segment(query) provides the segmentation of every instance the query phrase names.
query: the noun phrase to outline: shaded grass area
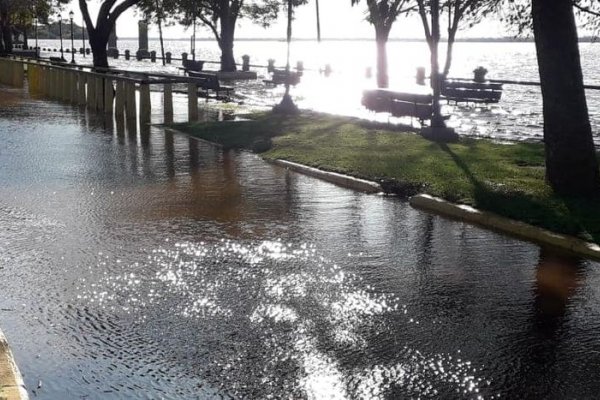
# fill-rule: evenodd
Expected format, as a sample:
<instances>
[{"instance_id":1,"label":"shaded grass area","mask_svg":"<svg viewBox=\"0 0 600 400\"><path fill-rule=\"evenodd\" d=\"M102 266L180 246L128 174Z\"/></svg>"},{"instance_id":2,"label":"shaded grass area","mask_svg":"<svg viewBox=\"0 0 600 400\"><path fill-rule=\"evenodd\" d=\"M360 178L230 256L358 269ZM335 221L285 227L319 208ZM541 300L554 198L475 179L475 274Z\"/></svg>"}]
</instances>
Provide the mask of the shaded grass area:
<instances>
[{"instance_id":1,"label":"shaded grass area","mask_svg":"<svg viewBox=\"0 0 600 400\"><path fill-rule=\"evenodd\" d=\"M460 143L447 145L430 142L411 132L409 128L401 128L349 118L305 112L297 116L287 117L265 113L251 115L249 121L239 121L185 124L176 124L176 128L191 135L221 144L226 148L243 148L255 150L268 159L284 159L323 169L381 182L385 190L404 196L425 192L455 202L466 204L561 233L568 233L600 244L600 211L597 201L555 196L544 180L544 152L542 144L528 143L501 144L489 140L461 139Z\"/></svg>"}]
</instances>

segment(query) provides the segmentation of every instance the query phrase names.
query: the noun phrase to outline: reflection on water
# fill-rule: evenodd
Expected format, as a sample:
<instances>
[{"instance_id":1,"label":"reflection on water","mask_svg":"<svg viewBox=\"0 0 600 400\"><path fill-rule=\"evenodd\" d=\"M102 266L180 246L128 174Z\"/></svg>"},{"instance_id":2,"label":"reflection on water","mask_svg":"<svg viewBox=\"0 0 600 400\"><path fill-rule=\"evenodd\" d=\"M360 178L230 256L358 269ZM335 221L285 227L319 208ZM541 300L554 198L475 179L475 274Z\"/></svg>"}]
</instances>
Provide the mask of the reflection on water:
<instances>
[{"instance_id":1,"label":"reflection on water","mask_svg":"<svg viewBox=\"0 0 600 400\"><path fill-rule=\"evenodd\" d=\"M222 150L162 129L120 126L75 108L29 98L18 90L2 88L0 95L0 225L0 324L9 338L32 395L39 399L203 398L386 399L409 398L593 398L600 389L598 366L600 338L600 271L597 264L558 257L538 247L470 226L420 212L393 198L356 193L266 164L250 153Z\"/></svg>"}]
</instances>

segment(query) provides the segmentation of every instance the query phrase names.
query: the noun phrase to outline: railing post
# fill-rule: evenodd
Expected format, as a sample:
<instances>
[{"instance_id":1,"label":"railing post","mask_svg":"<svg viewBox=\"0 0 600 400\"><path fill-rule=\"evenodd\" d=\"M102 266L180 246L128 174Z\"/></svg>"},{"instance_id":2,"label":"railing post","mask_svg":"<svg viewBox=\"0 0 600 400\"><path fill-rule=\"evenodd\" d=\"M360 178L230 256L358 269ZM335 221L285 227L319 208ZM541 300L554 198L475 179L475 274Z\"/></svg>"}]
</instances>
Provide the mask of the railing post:
<instances>
[{"instance_id":1,"label":"railing post","mask_svg":"<svg viewBox=\"0 0 600 400\"><path fill-rule=\"evenodd\" d=\"M164 86L163 95L164 120L164 123L173 123L173 101L172 84L167 82Z\"/></svg>"},{"instance_id":2,"label":"railing post","mask_svg":"<svg viewBox=\"0 0 600 400\"><path fill-rule=\"evenodd\" d=\"M128 82L125 84L126 88L126 118L129 120L136 121L136 115L137 111L136 106L136 87L134 82Z\"/></svg>"},{"instance_id":3,"label":"railing post","mask_svg":"<svg viewBox=\"0 0 600 400\"><path fill-rule=\"evenodd\" d=\"M96 110L101 111L105 110L104 109L104 79L101 77L96 77L95 81L96 87Z\"/></svg>"},{"instance_id":4,"label":"railing post","mask_svg":"<svg viewBox=\"0 0 600 400\"><path fill-rule=\"evenodd\" d=\"M126 101L125 82L121 80L117 80L115 86L116 86L115 101L115 115L121 118L121 122L124 114Z\"/></svg>"},{"instance_id":5,"label":"railing post","mask_svg":"<svg viewBox=\"0 0 600 400\"><path fill-rule=\"evenodd\" d=\"M85 106L86 104L86 73L82 71L78 71L78 102L79 106Z\"/></svg>"},{"instance_id":6,"label":"railing post","mask_svg":"<svg viewBox=\"0 0 600 400\"><path fill-rule=\"evenodd\" d=\"M198 100L197 85L194 83L188 83L188 117L189 121L194 121L198 120Z\"/></svg>"},{"instance_id":7,"label":"railing post","mask_svg":"<svg viewBox=\"0 0 600 400\"><path fill-rule=\"evenodd\" d=\"M61 70L60 73L60 100L64 102L68 101L69 93L70 88L67 72L66 70Z\"/></svg>"},{"instance_id":8,"label":"railing post","mask_svg":"<svg viewBox=\"0 0 600 400\"><path fill-rule=\"evenodd\" d=\"M96 106L96 89L95 76L91 74L87 76L87 107L91 110L95 110Z\"/></svg>"},{"instance_id":9,"label":"railing post","mask_svg":"<svg viewBox=\"0 0 600 400\"><path fill-rule=\"evenodd\" d=\"M104 112L107 114L112 114L113 110L113 105L114 91L112 79L107 75L104 79Z\"/></svg>"},{"instance_id":10,"label":"railing post","mask_svg":"<svg viewBox=\"0 0 600 400\"><path fill-rule=\"evenodd\" d=\"M78 71L74 70L73 70L69 73L71 73L71 79L72 83L71 90L71 103L75 105L77 105L79 101L78 98L78 93L79 75Z\"/></svg>"},{"instance_id":11,"label":"railing post","mask_svg":"<svg viewBox=\"0 0 600 400\"><path fill-rule=\"evenodd\" d=\"M151 117L151 105L150 92L150 88L148 83L142 83L140 86L140 125L144 125L150 123Z\"/></svg>"}]
</instances>

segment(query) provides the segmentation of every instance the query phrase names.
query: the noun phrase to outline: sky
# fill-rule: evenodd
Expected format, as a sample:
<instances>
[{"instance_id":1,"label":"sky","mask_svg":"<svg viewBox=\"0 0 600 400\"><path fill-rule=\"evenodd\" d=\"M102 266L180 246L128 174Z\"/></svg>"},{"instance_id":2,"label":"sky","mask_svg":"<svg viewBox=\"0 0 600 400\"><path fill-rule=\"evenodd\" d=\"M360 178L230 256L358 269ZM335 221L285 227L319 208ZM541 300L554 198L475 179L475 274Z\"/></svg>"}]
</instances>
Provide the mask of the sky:
<instances>
[{"instance_id":1,"label":"sky","mask_svg":"<svg viewBox=\"0 0 600 400\"><path fill-rule=\"evenodd\" d=\"M374 31L371 25L365 21L365 3L352 7L349 0L319 0L322 38L374 38ZM242 19L236 29L236 38L284 38L286 33L285 13L282 13L280 19L270 27L265 29ZM293 25L293 36L297 38L316 38L316 13L315 0L309 0L309 4L296 8L296 19ZM393 38L415 38L419 39L423 37L423 30L420 20L415 16L411 18L400 18L395 24L389 37ZM129 37L137 37L137 22L139 15L134 9L130 9L121 16L117 23L117 35L122 38ZM463 33L461 37L497 37L506 35L500 23L496 22L485 22ZM165 38L189 38L191 32L178 26L168 27L163 30ZM75 21L80 25L82 20L77 0L73 1L63 9L63 18L67 18L70 9L75 12ZM88 0L89 8L94 20L101 0ZM212 34L207 28L200 28L197 34L198 38L213 38ZM150 27L150 37L158 37L158 31L156 27Z\"/></svg>"}]
</instances>

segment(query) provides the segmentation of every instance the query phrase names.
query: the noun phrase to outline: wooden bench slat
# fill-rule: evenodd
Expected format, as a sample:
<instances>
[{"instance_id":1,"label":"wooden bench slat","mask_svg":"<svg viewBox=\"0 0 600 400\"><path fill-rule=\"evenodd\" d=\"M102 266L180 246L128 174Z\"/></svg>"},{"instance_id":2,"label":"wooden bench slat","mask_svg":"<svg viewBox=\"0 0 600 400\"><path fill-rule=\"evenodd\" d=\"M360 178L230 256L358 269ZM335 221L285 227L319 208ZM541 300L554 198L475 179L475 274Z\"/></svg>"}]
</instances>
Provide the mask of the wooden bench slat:
<instances>
[{"instance_id":1,"label":"wooden bench slat","mask_svg":"<svg viewBox=\"0 0 600 400\"><path fill-rule=\"evenodd\" d=\"M421 119L427 119L431 118L432 113L433 109L431 104L419 104L408 102L403 101L393 100L391 104L390 111L392 115L397 117L404 116L410 116L415 117Z\"/></svg>"},{"instance_id":2,"label":"wooden bench slat","mask_svg":"<svg viewBox=\"0 0 600 400\"><path fill-rule=\"evenodd\" d=\"M466 89L454 89L446 88L442 91L442 95L448 100L461 101L470 101L475 102L479 101L488 102L497 102L501 99L502 91L486 91Z\"/></svg>"},{"instance_id":3,"label":"wooden bench slat","mask_svg":"<svg viewBox=\"0 0 600 400\"><path fill-rule=\"evenodd\" d=\"M472 82L462 81L455 81L449 80L444 82L443 87L450 88L463 88L467 89L490 90L503 90L503 84L499 83Z\"/></svg>"}]
</instances>

